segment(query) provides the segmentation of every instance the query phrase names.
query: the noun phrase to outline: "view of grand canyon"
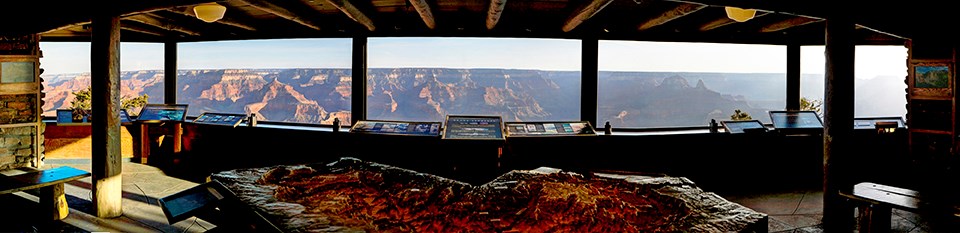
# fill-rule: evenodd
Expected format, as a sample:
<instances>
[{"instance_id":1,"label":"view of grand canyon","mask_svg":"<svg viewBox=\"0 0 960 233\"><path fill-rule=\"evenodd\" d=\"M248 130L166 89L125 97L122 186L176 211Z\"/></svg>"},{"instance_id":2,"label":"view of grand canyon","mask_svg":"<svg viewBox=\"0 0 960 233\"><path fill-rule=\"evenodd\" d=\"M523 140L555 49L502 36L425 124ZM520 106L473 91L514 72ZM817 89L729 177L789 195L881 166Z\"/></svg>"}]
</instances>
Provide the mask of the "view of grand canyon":
<instances>
[{"instance_id":1,"label":"view of grand canyon","mask_svg":"<svg viewBox=\"0 0 960 233\"><path fill-rule=\"evenodd\" d=\"M442 121L447 114L500 115L506 121L571 121L580 119L580 72L508 69L396 68L376 68L368 70L367 115L371 120ZM785 75L773 73L694 73L672 72L623 72L601 71L599 75L599 125L609 121L615 127L660 127L705 126L712 119L729 120L735 109L741 110L764 122L770 122L766 111L783 109L785 98ZM256 114L260 121L290 122L312 124L331 124L336 117L346 123L350 123L352 74L350 69L307 68L292 69L224 69L180 70L177 76L178 103L189 104L188 116L196 116L204 112ZM890 90L904 91L903 77L878 77L857 82L857 116L904 116L904 94L890 94ZM46 116L53 116L56 110L70 108L73 92L85 89L90 85L90 73L42 75L44 82L45 103L42 107ZM126 96L149 95L150 103L163 103L163 71L157 70L121 71L121 95ZM822 75L802 75L802 92L822 96L824 79Z\"/></svg>"}]
</instances>

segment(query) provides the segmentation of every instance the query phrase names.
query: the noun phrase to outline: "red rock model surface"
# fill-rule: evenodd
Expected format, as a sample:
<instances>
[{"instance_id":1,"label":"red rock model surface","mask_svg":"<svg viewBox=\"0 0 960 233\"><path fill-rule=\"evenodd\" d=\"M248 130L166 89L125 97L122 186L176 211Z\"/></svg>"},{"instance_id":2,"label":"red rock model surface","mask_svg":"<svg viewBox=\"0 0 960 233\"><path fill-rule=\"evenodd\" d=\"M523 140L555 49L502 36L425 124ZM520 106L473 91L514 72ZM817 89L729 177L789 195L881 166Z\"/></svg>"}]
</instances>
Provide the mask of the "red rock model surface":
<instances>
[{"instance_id":1,"label":"red rock model surface","mask_svg":"<svg viewBox=\"0 0 960 233\"><path fill-rule=\"evenodd\" d=\"M288 232L335 232L339 231L394 232L745 232L766 229L767 216L700 189L683 177L653 177L598 174L589 178L577 174L549 168L511 171L484 185L476 186L445 178L381 164L366 162L351 158L344 158L332 163L230 170L213 174L211 178L222 183L240 199L277 226Z\"/></svg>"}]
</instances>

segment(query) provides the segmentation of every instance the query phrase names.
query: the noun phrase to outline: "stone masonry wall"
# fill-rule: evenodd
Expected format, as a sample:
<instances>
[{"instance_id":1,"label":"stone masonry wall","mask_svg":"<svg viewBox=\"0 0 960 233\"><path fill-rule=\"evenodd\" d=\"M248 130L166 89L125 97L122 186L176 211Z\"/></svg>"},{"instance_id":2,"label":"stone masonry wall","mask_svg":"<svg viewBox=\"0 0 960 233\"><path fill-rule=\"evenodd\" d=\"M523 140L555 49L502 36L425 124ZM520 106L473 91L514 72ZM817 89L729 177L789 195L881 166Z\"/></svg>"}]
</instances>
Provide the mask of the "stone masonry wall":
<instances>
[{"instance_id":1,"label":"stone masonry wall","mask_svg":"<svg viewBox=\"0 0 960 233\"><path fill-rule=\"evenodd\" d=\"M32 86L29 77L24 78L22 69L0 72L0 84L3 88L0 92L0 170L24 167L40 168L42 164L43 139L42 134L45 127L40 122L39 104L42 100L42 90L35 90L39 84L39 72L26 72L34 75ZM15 63L34 62L33 67L39 66L38 58L42 56L39 49L40 36L36 34L22 35L6 35L0 34L0 63L5 64L9 62ZM14 75L6 78L2 75Z\"/></svg>"},{"instance_id":2,"label":"stone masonry wall","mask_svg":"<svg viewBox=\"0 0 960 233\"><path fill-rule=\"evenodd\" d=\"M3 128L0 132L0 170L13 168L26 167L36 167L33 149L35 131L34 126L25 126L21 127Z\"/></svg>"}]
</instances>

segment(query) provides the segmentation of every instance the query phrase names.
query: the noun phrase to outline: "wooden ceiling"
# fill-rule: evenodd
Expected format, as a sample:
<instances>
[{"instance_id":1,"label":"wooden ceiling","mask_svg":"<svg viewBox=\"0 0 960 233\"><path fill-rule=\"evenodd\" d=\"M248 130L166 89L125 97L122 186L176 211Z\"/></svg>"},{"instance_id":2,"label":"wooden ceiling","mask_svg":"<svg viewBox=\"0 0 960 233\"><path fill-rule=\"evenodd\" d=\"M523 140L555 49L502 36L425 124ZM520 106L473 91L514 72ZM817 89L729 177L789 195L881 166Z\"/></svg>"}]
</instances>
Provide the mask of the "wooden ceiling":
<instances>
[{"instance_id":1,"label":"wooden ceiling","mask_svg":"<svg viewBox=\"0 0 960 233\"><path fill-rule=\"evenodd\" d=\"M225 18L209 24L194 17L193 6L210 0L112 0L98 1L18 0L7 9L38 9L30 16L0 15L3 24L0 34L41 33L43 41L89 41L91 16L102 13L121 15L122 40L148 42L177 41L181 42L281 38L317 38L361 36L486 37L587 38L662 41L779 44L798 43L808 45L824 44L825 18L833 12L846 8L850 17L857 22L857 44L902 45L907 38L928 34L932 27L922 21L956 22L948 16L938 16L945 10L923 9L932 14L905 14L893 18L888 15L901 10L918 10L911 6L885 6L868 9L829 5L827 1L747 0L507 0L239 0L216 1L227 8ZM755 18L742 23L727 19L723 4L760 9Z\"/></svg>"}]
</instances>

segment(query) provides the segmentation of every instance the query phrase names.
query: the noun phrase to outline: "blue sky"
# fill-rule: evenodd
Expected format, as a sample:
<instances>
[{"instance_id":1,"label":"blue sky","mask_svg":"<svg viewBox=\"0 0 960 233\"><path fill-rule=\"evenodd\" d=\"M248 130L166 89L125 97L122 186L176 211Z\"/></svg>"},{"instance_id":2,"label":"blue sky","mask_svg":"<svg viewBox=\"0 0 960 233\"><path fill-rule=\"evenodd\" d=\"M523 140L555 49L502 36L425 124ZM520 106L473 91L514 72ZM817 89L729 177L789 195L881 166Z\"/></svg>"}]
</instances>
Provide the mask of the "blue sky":
<instances>
[{"instance_id":1,"label":"blue sky","mask_svg":"<svg viewBox=\"0 0 960 233\"><path fill-rule=\"evenodd\" d=\"M492 68L558 70L580 70L581 41L557 39L476 38L370 38L368 42L368 65L373 68L414 67ZM785 46L725 44L616 41L601 41L599 48L599 69L605 71L655 71L785 73L786 51ZM294 39L179 43L178 48L178 69L243 68L350 68L352 39ZM856 57L856 73L859 78L870 78L879 75L906 76L906 49L901 46L858 46ZM41 67L49 74L89 72L89 43L41 42ZM121 71L163 69L163 44L149 43L122 43L121 48ZM822 74L824 69L823 46L806 46L801 49L801 73Z\"/></svg>"}]
</instances>

